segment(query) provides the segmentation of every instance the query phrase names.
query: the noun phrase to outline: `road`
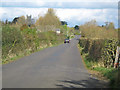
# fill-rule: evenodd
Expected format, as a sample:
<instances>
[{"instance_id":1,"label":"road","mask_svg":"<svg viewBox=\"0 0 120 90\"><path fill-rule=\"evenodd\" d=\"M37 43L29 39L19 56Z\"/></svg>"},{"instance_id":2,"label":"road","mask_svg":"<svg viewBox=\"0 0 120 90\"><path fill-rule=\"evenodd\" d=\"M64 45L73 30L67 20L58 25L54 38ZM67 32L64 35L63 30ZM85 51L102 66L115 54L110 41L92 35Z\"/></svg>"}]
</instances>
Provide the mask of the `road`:
<instances>
[{"instance_id":1,"label":"road","mask_svg":"<svg viewBox=\"0 0 120 90\"><path fill-rule=\"evenodd\" d=\"M34 53L29 56L24 57L11 63L3 65L2 68L2 84L3 88L91 88L102 87L106 87L106 83L95 78L96 77L91 77L91 76L85 68L82 62L82 60L80 56L80 53L77 47L78 40L79 36L77 36L73 39L72 39L70 44L63 44L55 47L47 48L38 52Z\"/></svg>"}]
</instances>

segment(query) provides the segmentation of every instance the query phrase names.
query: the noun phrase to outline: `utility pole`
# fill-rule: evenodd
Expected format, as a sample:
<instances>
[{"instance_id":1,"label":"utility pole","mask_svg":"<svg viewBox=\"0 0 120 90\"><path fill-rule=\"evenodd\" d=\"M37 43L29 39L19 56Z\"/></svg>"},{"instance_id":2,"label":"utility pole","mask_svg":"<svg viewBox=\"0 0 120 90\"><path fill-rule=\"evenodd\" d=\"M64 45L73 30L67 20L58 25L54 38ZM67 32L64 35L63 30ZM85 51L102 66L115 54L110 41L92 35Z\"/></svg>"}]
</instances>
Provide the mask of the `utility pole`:
<instances>
[{"instance_id":1,"label":"utility pole","mask_svg":"<svg viewBox=\"0 0 120 90\"><path fill-rule=\"evenodd\" d=\"M120 48L119 46L117 46L116 55L114 66L114 68L117 68L119 64L119 61L117 60L119 60Z\"/></svg>"}]
</instances>

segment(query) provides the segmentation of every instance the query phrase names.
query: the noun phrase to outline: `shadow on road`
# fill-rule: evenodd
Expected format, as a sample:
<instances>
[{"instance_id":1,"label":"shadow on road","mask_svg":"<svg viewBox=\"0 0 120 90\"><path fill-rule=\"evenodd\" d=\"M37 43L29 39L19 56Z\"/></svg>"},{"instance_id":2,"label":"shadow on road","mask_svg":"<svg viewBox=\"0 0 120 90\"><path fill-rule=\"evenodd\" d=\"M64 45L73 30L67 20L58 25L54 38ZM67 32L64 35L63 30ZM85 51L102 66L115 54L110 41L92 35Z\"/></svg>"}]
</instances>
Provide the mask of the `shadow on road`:
<instances>
[{"instance_id":1,"label":"shadow on road","mask_svg":"<svg viewBox=\"0 0 120 90\"><path fill-rule=\"evenodd\" d=\"M73 80L59 80L59 83L61 84L56 84L57 87L62 88L107 88L108 87L108 83L103 81L98 80L93 78L89 78L88 80L79 80L81 81Z\"/></svg>"}]
</instances>

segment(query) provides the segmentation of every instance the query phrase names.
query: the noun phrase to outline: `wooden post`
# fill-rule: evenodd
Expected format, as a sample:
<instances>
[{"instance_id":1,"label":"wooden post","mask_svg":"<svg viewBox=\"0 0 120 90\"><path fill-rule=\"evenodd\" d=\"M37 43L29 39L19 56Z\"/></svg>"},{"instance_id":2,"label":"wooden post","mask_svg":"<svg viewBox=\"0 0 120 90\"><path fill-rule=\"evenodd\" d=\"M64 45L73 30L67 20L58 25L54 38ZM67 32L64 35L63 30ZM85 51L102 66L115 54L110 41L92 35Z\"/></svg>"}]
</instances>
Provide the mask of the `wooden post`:
<instances>
[{"instance_id":1,"label":"wooden post","mask_svg":"<svg viewBox=\"0 0 120 90\"><path fill-rule=\"evenodd\" d=\"M119 46L117 46L116 55L114 66L114 68L117 68L118 66L119 55L120 53Z\"/></svg>"}]
</instances>

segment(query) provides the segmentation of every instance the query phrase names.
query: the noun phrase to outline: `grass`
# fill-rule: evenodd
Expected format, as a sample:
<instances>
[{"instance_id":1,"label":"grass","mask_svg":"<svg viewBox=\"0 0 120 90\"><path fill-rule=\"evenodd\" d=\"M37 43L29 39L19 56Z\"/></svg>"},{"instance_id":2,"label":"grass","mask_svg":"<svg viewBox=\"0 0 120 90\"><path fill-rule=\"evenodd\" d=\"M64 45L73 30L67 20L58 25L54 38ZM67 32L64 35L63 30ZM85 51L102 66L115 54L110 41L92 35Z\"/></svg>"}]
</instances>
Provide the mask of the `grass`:
<instances>
[{"instance_id":1,"label":"grass","mask_svg":"<svg viewBox=\"0 0 120 90\"><path fill-rule=\"evenodd\" d=\"M65 36L63 34L57 35L54 31L42 32L37 32L37 30L35 28L31 29L30 27L27 29L25 29L21 31L19 28L11 27L11 25L3 25L2 36L2 63L5 64L13 61L22 57L30 54L34 52L39 51L42 49L53 46L60 44L64 40Z\"/></svg>"},{"instance_id":2,"label":"grass","mask_svg":"<svg viewBox=\"0 0 120 90\"><path fill-rule=\"evenodd\" d=\"M2 64L7 64L11 62L15 61L25 56L29 56L31 54L35 52L38 52L45 49L46 48L58 46L59 45L63 43L58 43L60 44L55 44L51 46L47 46L42 48L37 49L36 51L32 52L28 50L24 53L22 51L21 53L17 54L14 56L10 58L6 58L2 60Z\"/></svg>"},{"instance_id":3,"label":"grass","mask_svg":"<svg viewBox=\"0 0 120 90\"><path fill-rule=\"evenodd\" d=\"M79 44L81 53L83 60L84 63L88 70L90 70L98 72L108 79L110 80L110 87L115 88L120 88L120 78L118 78L120 75L120 70L114 69L113 66L114 65L113 61L115 58L116 48L119 42L118 41L118 30L114 28L114 23L109 23L108 26L98 26L96 21L95 20L91 20L93 21L88 22L83 25L80 26L81 35L82 39L81 37Z\"/></svg>"},{"instance_id":4,"label":"grass","mask_svg":"<svg viewBox=\"0 0 120 90\"><path fill-rule=\"evenodd\" d=\"M91 60L87 60L91 58L87 58L85 57L89 54L82 53L82 56L81 54L84 63L87 69L93 71L99 72L101 74L110 81L109 87L114 89L115 88L120 88L120 77L119 79L120 73L120 69L118 72L118 70L113 68L109 68L101 67L97 65L98 63L99 62L94 62ZM83 48L78 45L78 46L80 50L80 54Z\"/></svg>"}]
</instances>

